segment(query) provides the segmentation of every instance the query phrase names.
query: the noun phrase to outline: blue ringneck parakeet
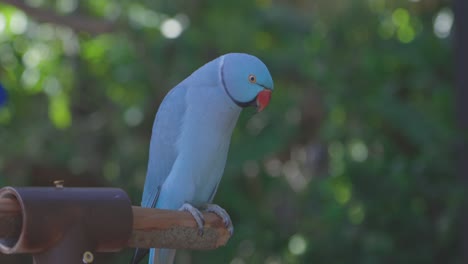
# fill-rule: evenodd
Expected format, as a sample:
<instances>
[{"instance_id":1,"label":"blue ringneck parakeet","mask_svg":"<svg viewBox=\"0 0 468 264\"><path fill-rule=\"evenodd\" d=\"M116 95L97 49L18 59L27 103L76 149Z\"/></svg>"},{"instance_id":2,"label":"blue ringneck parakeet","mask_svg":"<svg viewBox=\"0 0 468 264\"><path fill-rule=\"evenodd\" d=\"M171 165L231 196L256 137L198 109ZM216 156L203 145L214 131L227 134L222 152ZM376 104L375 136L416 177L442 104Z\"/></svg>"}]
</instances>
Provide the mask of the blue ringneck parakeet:
<instances>
[{"instance_id":1,"label":"blue ringneck parakeet","mask_svg":"<svg viewBox=\"0 0 468 264\"><path fill-rule=\"evenodd\" d=\"M226 211L215 204L211 204L224 171L232 132L242 109L248 106L256 106L258 111L262 111L269 103L273 86L273 80L265 64L254 56L240 53L231 53L219 57L201 67L171 90L166 96L160 106L155 118L150 145L148 167L141 206L146 207L189 211L196 220L201 231L203 227L203 217L199 210L211 211L220 216L232 234L233 229L231 221ZM149 263L172 263L175 256L175 249L151 249ZM137 250L132 263L137 263L142 259L147 251Z\"/></svg>"}]
</instances>

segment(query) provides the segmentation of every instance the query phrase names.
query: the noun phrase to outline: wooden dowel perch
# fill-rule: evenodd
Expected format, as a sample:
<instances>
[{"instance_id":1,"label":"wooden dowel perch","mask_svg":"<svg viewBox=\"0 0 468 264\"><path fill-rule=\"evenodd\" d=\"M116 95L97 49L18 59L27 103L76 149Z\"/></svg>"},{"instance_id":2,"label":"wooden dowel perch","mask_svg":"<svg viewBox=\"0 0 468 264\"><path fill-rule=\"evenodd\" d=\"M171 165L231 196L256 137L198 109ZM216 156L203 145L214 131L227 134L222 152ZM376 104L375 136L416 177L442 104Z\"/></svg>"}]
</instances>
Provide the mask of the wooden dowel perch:
<instances>
[{"instance_id":1,"label":"wooden dowel perch","mask_svg":"<svg viewBox=\"0 0 468 264\"><path fill-rule=\"evenodd\" d=\"M192 216L188 212L184 212L138 207L133 205L133 229L131 237L127 244L128 247L141 248L161 248L194 249L206 250L213 249L226 244L230 236L221 219L213 213L204 213L205 223L203 236L199 236L197 226ZM17 238L21 231L22 219L20 206L16 200L4 198L0 198L0 239L8 239Z\"/></svg>"}]
</instances>

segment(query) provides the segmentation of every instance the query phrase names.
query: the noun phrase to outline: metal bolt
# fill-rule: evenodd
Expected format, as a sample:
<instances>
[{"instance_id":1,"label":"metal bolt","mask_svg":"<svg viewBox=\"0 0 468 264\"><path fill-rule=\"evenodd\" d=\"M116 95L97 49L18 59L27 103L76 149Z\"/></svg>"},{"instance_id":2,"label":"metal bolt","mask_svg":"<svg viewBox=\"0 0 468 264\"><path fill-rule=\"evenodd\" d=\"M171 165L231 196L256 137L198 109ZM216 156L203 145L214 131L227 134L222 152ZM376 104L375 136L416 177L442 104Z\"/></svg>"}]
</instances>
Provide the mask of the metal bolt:
<instances>
[{"instance_id":1,"label":"metal bolt","mask_svg":"<svg viewBox=\"0 0 468 264\"><path fill-rule=\"evenodd\" d=\"M56 180L53 182L56 188L63 188L64 186L64 180Z\"/></svg>"},{"instance_id":2,"label":"metal bolt","mask_svg":"<svg viewBox=\"0 0 468 264\"><path fill-rule=\"evenodd\" d=\"M85 251L83 255L83 263L88 264L93 262L94 261L94 257L93 253L89 251Z\"/></svg>"}]
</instances>

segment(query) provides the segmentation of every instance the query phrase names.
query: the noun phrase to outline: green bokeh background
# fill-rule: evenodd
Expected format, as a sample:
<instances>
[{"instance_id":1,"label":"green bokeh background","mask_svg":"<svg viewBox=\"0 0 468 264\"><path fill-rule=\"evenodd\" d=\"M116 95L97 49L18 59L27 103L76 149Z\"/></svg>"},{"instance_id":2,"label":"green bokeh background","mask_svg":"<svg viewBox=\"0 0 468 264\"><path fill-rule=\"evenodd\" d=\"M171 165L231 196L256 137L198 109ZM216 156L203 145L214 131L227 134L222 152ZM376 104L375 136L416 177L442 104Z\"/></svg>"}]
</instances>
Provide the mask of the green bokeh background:
<instances>
[{"instance_id":1,"label":"green bokeh background","mask_svg":"<svg viewBox=\"0 0 468 264\"><path fill-rule=\"evenodd\" d=\"M64 179L67 186L111 186L126 189L135 205L139 203L146 170L152 123L158 106L168 90L206 62L228 52L244 52L256 55L269 67L275 82L275 91L270 106L259 115L252 109L244 110L233 135L227 167L215 201L229 211L235 226L235 234L224 248L205 252L180 251L176 263L228 263L232 264L331 263L462 263L459 233L463 190L455 177L454 152L457 135L454 123L453 94L452 13L449 0L355 0L284 1L280 0L230 1L29 0L24 2L10 0L0 4L0 81L9 92L9 101L0 111L0 185L47 186L55 179ZM127 250L119 254L97 256L104 263L129 263L132 251ZM14 257L0 256L0 263L32 263L28 256ZM25 3L26 7L14 8L13 3Z\"/></svg>"}]
</instances>

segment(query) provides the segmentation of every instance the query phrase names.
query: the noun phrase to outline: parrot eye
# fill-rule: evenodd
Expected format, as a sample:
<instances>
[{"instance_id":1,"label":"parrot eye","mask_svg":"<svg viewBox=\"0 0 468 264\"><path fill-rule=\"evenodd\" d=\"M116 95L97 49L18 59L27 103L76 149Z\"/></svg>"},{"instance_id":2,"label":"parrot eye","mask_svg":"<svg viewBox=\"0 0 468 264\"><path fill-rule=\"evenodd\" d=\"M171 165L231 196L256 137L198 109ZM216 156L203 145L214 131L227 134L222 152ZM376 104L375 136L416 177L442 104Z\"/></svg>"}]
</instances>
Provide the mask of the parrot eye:
<instances>
[{"instance_id":1,"label":"parrot eye","mask_svg":"<svg viewBox=\"0 0 468 264\"><path fill-rule=\"evenodd\" d=\"M256 76L252 74L251 73L248 77L249 82L252 83L256 83Z\"/></svg>"}]
</instances>

